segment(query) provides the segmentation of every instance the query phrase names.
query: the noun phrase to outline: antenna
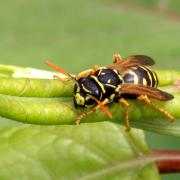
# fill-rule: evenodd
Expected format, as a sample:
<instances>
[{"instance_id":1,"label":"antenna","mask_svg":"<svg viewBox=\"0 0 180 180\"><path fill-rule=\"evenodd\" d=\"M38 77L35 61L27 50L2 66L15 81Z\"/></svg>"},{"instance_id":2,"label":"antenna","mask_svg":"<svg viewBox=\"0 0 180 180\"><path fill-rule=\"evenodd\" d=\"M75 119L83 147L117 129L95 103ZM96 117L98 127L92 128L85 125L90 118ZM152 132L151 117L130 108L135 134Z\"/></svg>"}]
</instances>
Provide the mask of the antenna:
<instances>
[{"instance_id":1,"label":"antenna","mask_svg":"<svg viewBox=\"0 0 180 180\"><path fill-rule=\"evenodd\" d=\"M61 68L50 62L46 60L44 63L55 70L67 76L76 81L76 80L73 76L69 75L71 74L65 71Z\"/></svg>"}]
</instances>

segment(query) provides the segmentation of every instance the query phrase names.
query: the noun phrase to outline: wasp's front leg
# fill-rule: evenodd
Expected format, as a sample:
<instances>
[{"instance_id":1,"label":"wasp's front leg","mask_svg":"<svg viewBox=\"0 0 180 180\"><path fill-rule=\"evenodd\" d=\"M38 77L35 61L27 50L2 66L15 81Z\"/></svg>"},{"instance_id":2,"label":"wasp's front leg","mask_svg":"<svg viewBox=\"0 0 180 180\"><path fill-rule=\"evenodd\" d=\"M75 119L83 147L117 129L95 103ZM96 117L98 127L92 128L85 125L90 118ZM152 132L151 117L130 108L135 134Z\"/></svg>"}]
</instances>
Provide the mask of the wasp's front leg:
<instances>
[{"instance_id":1,"label":"wasp's front leg","mask_svg":"<svg viewBox=\"0 0 180 180\"><path fill-rule=\"evenodd\" d=\"M67 82L73 79L71 78L62 78L57 75L53 75L53 78L63 82Z\"/></svg>"},{"instance_id":2,"label":"wasp's front leg","mask_svg":"<svg viewBox=\"0 0 180 180\"><path fill-rule=\"evenodd\" d=\"M95 112L96 112L97 109L102 108L99 104L97 105L89 111L83 113L77 117L75 122L77 125L80 124L80 123L82 120L83 119L89 115ZM111 101L109 99L105 99L105 100L100 103L103 105L103 106L109 103Z\"/></svg>"},{"instance_id":3,"label":"wasp's front leg","mask_svg":"<svg viewBox=\"0 0 180 180\"><path fill-rule=\"evenodd\" d=\"M76 74L78 75L74 75L76 76L74 77L79 79L80 78L87 77L94 74L96 71L100 69L100 66L96 65L94 65L93 69L88 69L84 71L81 71L83 72Z\"/></svg>"}]
</instances>

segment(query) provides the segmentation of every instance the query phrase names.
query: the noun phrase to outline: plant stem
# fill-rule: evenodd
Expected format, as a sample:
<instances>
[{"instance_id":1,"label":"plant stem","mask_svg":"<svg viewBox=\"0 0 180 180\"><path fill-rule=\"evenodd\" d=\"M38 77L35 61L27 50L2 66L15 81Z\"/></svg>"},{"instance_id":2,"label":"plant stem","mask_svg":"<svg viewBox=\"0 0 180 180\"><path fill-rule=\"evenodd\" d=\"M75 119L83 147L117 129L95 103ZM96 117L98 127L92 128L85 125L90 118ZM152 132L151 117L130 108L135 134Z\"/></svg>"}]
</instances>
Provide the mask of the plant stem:
<instances>
[{"instance_id":1,"label":"plant stem","mask_svg":"<svg viewBox=\"0 0 180 180\"><path fill-rule=\"evenodd\" d=\"M154 150L153 153L154 156L158 156L165 157L157 160L156 159L156 163L158 167L160 173L162 174L169 173L173 173L180 172L180 151L168 150Z\"/></svg>"}]
</instances>

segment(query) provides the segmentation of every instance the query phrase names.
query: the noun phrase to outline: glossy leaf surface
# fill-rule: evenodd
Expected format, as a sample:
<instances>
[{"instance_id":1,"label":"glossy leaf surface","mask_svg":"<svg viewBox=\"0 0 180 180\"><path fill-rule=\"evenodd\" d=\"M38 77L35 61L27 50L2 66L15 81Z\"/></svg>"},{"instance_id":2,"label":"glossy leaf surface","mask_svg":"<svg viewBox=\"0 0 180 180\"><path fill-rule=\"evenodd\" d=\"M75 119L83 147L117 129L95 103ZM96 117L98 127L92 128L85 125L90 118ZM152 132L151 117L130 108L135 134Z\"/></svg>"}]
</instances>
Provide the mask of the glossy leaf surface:
<instances>
[{"instance_id":1,"label":"glossy leaf surface","mask_svg":"<svg viewBox=\"0 0 180 180\"><path fill-rule=\"evenodd\" d=\"M85 124L77 126L68 125L60 126L51 126L47 127L30 125L30 126L25 125L23 126L7 128L0 131L0 135L1 139L0 144L0 179L48 179L46 180L53 179L100 179L141 179L152 180L159 179L159 177L155 164L151 162L155 160L150 156L150 152L145 142L143 133L139 130L133 130L128 134L121 126L105 122L107 123L97 123Z\"/></svg>"}]
</instances>

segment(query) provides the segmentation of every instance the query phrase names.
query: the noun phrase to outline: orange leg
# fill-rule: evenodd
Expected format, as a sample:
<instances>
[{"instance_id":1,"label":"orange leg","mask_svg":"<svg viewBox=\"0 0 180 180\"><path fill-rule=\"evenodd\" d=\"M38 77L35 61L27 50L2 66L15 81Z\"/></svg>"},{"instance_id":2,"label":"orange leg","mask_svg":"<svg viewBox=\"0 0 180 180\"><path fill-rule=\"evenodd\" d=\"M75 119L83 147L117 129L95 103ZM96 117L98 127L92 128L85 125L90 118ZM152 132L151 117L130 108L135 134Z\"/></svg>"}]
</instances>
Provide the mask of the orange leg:
<instances>
[{"instance_id":1,"label":"orange leg","mask_svg":"<svg viewBox=\"0 0 180 180\"><path fill-rule=\"evenodd\" d=\"M128 109L130 105L124 98L121 98L119 101L119 103L123 104L123 105L125 109L125 121L126 131L130 131L131 127L128 114Z\"/></svg>"},{"instance_id":2,"label":"orange leg","mask_svg":"<svg viewBox=\"0 0 180 180\"><path fill-rule=\"evenodd\" d=\"M72 78L62 78L56 75L53 75L53 78L59 80L63 82L66 82L72 80Z\"/></svg>"},{"instance_id":3,"label":"orange leg","mask_svg":"<svg viewBox=\"0 0 180 180\"><path fill-rule=\"evenodd\" d=\"M99 104L98 105L91 109L90 111L82 113L82 114L77 117L75 122L77 125L80 124L80 123L82 120L83 119L87 116L95 112L96 112L97 109L101 108ZM104 105L109 103L109 99L106 99L102 102L100 103Z\"/></svg>"},{"instance_id":4,"label":"orange leg","mask_svg":"<svg viewBox=\"0 0 180 180\"><path fill-rule=\"evenodd\" d=\"M93 69L89 69L81 72L82 73L78 73L75 77L76 78L80 78L89 76L94 74L100 67L101 66L95 65L94 65Z\"/></svg>"},{"instance_id":5,"label":"orange leg","mask_svg":"<svg viewBox=\"0 0 180 180\"><path fill-rule=\"evenodd\" d=\"M143 95L140 96L136 98L139 99L137 100L143 101L150 106L164 114L167 118L168 116L168 119L172 122L176 121L175 120L175 117L173 116L168 112L162 108L159 107L152 102L151 101L147 96Z\"/></svg>"},{"instance_id":6,"label":"orange leg","mask_svg":"<svg viewBox=\"0 0 180 180\"><path fill-rule=\"evenodd\" d=\"M75 74L75 78L79 79L80 78L86 77L91 75L95 72L94 71L93 69L89 69L84 71L83 71L79 73L76 75Z\"/></svg>"},{"instance_id":7,"label":"orange leg","mask_svg":"<svg viewBox=\"0 0 180 180\"><path fill-rule=\"evenodd\" d=\"M122 60L122 56L121 58L120 54L114 54L112 58L112 62L113 64L118 62L118 61Z\"/></svg>"}]
</instances>

